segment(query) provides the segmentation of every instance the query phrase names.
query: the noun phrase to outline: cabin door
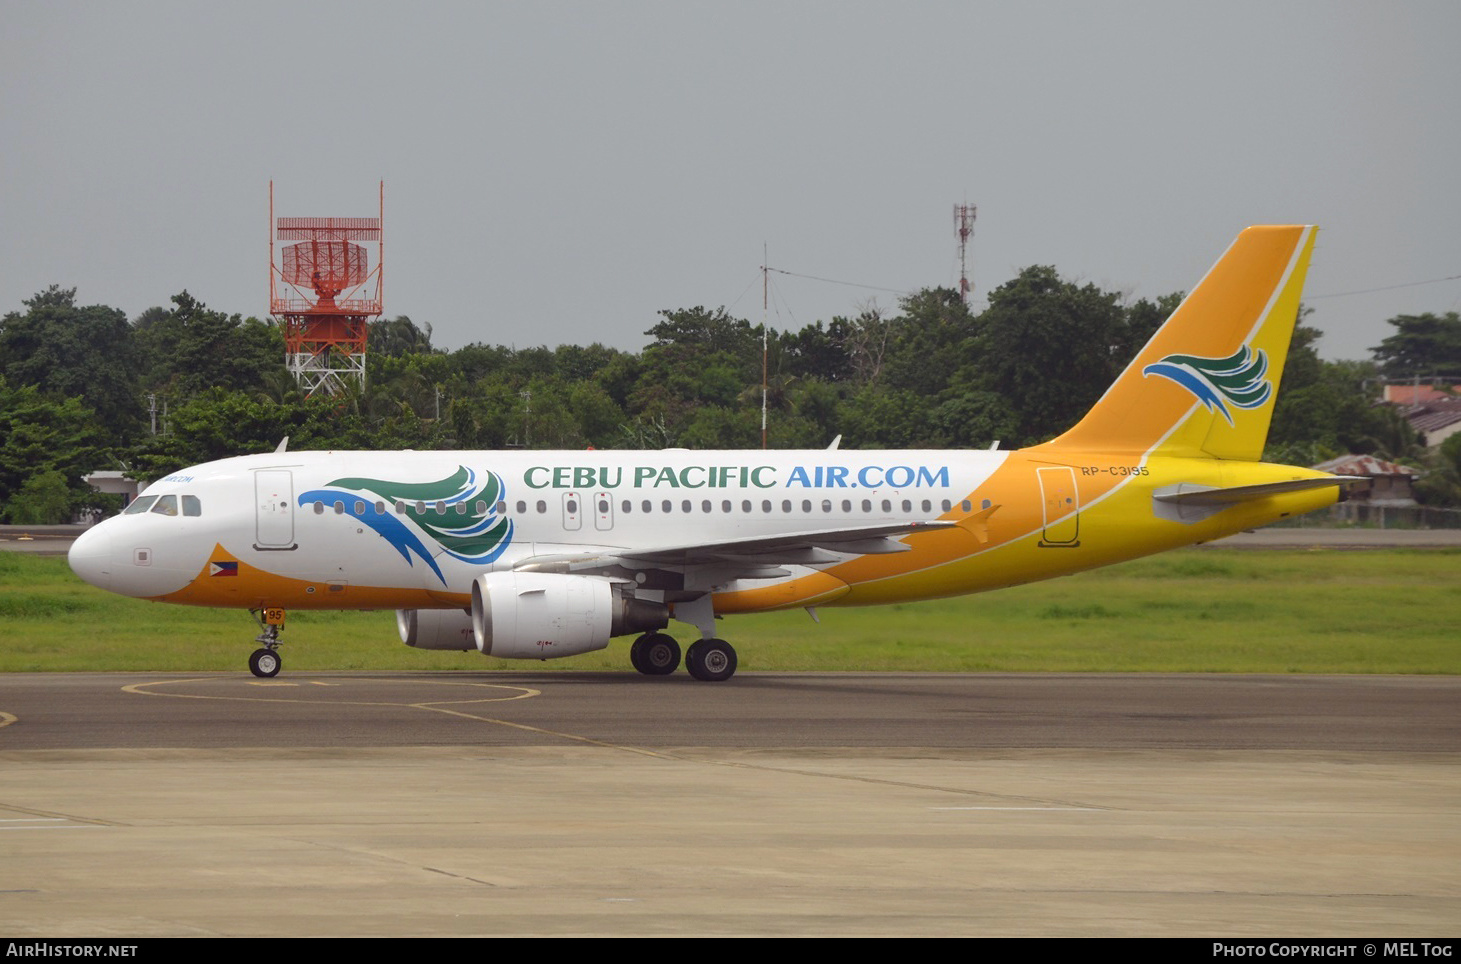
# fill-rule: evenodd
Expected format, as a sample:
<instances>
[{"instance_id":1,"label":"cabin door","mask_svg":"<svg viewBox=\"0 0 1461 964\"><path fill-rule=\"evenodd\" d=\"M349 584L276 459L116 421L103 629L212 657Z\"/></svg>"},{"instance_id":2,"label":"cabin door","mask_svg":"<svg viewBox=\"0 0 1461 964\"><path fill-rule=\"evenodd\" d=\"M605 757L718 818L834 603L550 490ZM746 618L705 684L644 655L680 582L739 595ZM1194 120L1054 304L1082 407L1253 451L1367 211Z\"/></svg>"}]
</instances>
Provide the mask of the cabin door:
<instances>
[{"instance_id":1,"label":"cabin door","mask_svg":"<svg viewBox=\"0 0 1461 964\"><path fill-rule=\"evenodd\" d=\"M264 550L283 550L295 548L293 525L292 473L288 470L270 470L255 471L256 541L254 548Z\"/></svg>"},{"instance_id":2,"label":"cabin door","mask_svg":"<svg viewBox=\"0 0 1461 964\"><path fill-rule=\"evenodd\" d=\"M1039 545L1043 547L1075 547L1079 545L1079 502L1074 469L1068 466L1038 467L1037 474L1041 491L1043 510L1043 533Z\"/></svg>"}]
</instances>

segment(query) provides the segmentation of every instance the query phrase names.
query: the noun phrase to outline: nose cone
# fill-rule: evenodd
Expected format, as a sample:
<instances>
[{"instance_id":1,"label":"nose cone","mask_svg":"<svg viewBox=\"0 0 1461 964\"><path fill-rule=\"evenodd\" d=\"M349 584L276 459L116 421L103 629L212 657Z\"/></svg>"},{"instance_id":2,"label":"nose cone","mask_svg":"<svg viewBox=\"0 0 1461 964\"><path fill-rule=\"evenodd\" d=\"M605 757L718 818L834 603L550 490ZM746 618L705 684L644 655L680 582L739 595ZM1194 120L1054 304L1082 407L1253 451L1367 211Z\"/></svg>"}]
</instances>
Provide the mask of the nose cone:
<instances>
[{"instance_id":1,"label":"nose cone","mask_svg":"<svg viewBox=\"0 0 1461 964\"><path fill-rule=\"evenodd\" d=\"M112 556L112 540L105 523L90 529L77 538L68 553L68 563L75 574L88 583L106 590L110 590L114 564Z\"/></svg>"}]
</instances>

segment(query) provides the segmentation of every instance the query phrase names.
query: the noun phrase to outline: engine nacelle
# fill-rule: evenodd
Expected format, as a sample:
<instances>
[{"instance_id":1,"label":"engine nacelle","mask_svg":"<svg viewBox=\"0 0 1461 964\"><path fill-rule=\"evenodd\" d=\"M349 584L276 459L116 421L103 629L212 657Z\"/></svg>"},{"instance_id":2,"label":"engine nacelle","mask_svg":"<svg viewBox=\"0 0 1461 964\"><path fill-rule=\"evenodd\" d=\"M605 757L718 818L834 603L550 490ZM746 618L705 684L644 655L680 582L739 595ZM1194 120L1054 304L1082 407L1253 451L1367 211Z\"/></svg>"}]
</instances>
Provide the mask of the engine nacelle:
<instances>
[{"instance_id":1,"label":"engine nacelle","mask_svg":"<svg viewBox=\"0 0 1461 964\"><path fill-rule=\"evenodd\" d=\"M451 609L447 610L397 610L397 627L402 642L411 647L427 650L442 650L469 651L478 648L474 634L471 614L464 610Z\"/></svg>"},{"instance_id":2,"label":"engine nacelle","mask_svg":"<svg viewBox=\"0 0 1461 964\"><path fill-rule=\"evenodd\" d=\"M478 647L484 654L504 658L549 659L576 655L605 648L611 637L662 628L668 624L668 610L662 605L620 595L607 579L565 574L525 572L494 572L481 575L473 582L472 623Z\"/></svg>"}]
</instances>

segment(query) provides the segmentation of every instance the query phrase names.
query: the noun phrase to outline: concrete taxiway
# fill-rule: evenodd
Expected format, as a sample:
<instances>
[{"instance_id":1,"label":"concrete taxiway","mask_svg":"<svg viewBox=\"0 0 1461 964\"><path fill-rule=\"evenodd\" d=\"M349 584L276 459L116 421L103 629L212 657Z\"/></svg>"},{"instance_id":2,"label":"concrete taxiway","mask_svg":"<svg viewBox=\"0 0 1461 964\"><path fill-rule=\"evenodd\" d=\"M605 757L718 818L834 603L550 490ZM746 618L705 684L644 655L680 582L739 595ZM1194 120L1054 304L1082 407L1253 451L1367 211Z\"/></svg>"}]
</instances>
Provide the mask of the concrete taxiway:
<instances>
[{"instance_id":1,"label":"concrete taxiway","mask_svg":"<svg viewBox=\"0 0 1461 964\"><path fill-rule=\"evenodd\" d=\"M288 675L266 682L243 675L12 675L0 682L0 928L13 936L591 934L1453 936L1461 913L1461 686L1458 678L745 674L726 684L561 672L524 674Z\"/></svg>"}]
</instances>

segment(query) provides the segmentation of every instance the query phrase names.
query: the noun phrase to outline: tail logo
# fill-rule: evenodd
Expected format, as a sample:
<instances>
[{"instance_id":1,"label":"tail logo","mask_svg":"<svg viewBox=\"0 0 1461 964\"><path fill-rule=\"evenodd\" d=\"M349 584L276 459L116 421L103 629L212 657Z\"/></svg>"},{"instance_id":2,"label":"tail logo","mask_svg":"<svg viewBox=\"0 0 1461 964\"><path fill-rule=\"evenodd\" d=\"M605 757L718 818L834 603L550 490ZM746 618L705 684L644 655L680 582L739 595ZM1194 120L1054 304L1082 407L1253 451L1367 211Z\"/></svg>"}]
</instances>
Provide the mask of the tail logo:
<instances>
[{"instance_id":1,"label":"tail logo","mask_svg":"<svg viewBox=\"0 0 1461 964\"><path fill-rule=\"evenodd\" d=\"M1190 392L1211 411L1216 410L1232 425L1233 419L1228 404L1241 409L1254 409L1262 407L1272 395L1272 383L1265 378L1268 366L1265 352L1260 350L1255 353L1246 344L1227 358L1208 358L1174 353L1142 369L1143 376L1157 375L1170 379Z\"/></svg>"}]
</instances>

